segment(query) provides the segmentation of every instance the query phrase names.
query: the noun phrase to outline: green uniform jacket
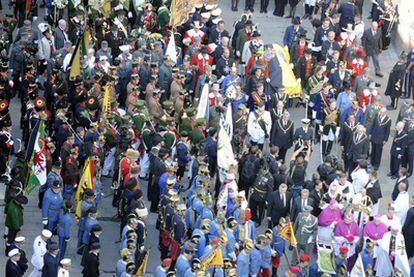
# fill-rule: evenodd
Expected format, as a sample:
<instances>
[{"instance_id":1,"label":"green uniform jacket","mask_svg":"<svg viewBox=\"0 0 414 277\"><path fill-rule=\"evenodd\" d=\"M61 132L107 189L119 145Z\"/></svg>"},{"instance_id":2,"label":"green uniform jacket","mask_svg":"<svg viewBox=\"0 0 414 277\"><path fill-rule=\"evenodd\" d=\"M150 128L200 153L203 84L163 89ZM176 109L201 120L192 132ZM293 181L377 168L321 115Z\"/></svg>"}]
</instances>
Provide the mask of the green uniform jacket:
<instances>
[{"instance_id":1,"label":"green uniform jacket","mask_svg":"<svg viewBox=\"0 0 414 277\"><path fill-rule=\"evenodd\" d=\"M10 201L7 208L7 213L5 222L5 226L13 230L19 230L23 224L23 207L15 202L16 201Z\"/></svg>"}]
</instances>

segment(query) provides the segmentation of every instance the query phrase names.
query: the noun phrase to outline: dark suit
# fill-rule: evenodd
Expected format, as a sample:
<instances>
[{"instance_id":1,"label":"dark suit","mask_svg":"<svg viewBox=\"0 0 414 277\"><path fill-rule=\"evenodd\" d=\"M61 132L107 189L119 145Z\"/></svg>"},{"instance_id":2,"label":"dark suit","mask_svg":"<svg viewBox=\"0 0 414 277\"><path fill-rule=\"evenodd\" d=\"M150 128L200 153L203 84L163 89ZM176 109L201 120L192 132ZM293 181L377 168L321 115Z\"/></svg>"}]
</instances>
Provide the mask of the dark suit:
<instances>
[{"instance_id":1,"label":"dark suit","mask_svg":"<svg viewBox=\"0 0 414 277\"><path fill-rule=\"evenodd\" d=\"M376 73L380 73L380 67L379 63L378 56L381 52L382 46L382 36L381 31L379 28L376 32L374 37L373 32L374 31L370 28L365 30L362 39L362 43L368 57L372 57Z\"/></svg>"},{"instance_id":2,"label":"dark suit","mask_svg":"<svg viewBox=\"0 0 414 277\"><path fill-rule=\"evenodd\" d=\"M392 200L395 201L398 196L399 192L398 187L400 183L404 183L406 186L406 190L408 191L409 186L409 182L407 178L406 178L399 180L398 178L394 186L392 193Z\"/></svg>"},{"instance_id":3,"label":"dark suit","mask_svg":"<svg viewBox=\"0 0 414 277\"><path fill-rule=\"evenodd\" d=\"M406 131L401 131L400 133L396 133L394 137L393 142L391 146L391 153L390 168L390 172L392 176L398 176L398 172L401 164L402 156L404 155L406 144L407 146L407 139L408 137Z\"/></svg>"},{"instance_id":4,"label":"dark suit","mask_svg":"<svg viewBox=\"0 0 414 277\"><path fill-rule=\"evenodd\" d=\"M317 217L321 213L321 209L319 207L321 199L324 193L323 190L321 190L318 192L314 189L310 191L310 195L309 196L313 201L313 209L312 214Z\"/></svg>"},{"instance_id":5,"label":"dark suit","mask_svg":"<svg viewBox=\"0 0 414 277\"><path fill-rule=\"evenodd\" d=\"M286 153L288 149L292 147L293 142L294 128L294 124L293 122L289 120L287 121L285 126L283 125L283 121L284 120L280 119L276 121L272 121L274 122L272 127L271 132L270 142L271 144L279 147L279 151L278 158L279 159L285 160Z\"/></svg>"},{"instance_id":6,"label":"dark suit","mask_svg":"<svg viewBox=\"0 0 414 277\"><path fill-rule=\"evenodd\" d=\"M322 59L326 60L332 55L333 51L341 51L341 47L337 41L331 41L327 40L322 43L322 47L321 52Z\"/></svg>"},{"instance_id":7,"label":"dark suit","mask_svg":"<svg viewBox=\"0 0 414 277\"><path fill-rule=\"evenodd\" d=\"M58 50L62 49L64 46L65 41L68 39L67 33L65 37L65 35L63 30L58 27L54 29L54 31L53 35L55 39L55 49Z\"/></svg>"},{"instance_id":8,"label":"dark suit","mask_svg":"<svg viewBox=\"0 0 414 277\"><path fill-rule=\"evenodd\" d=\"M284 204L281 198L280 192L278 190L271 193L268 198L267 217L271 217L271 229L279 223L280 218L288 216L289 214L291 203L290 204L291 198L291 194L288 192L285 193L285 197L286 199Z\"/></svg>"},{"instance_id":9,"label":"dark suit","mask_svg":"<svg viewBox=\"0 0 414 277\"><path fill-rule=\"evenodd\" d=\"M407 142L406 146L405 155L403 166L407 168L408 170L408 176L410 176L413 174L414 160L414 126L411 126L411 124L405 124L408 125L407 136Z\"/></svg>"},{"instance_id":10,"label":"dark suit","mask_svg":"<svg viewBox=\"0 0 414 277\"><path fill-rule=\"evenodd\" d=\"M405 240L405 244L408 258L410 258L414 256L414 207L411 207L408 211L407 213L406 220L402 229L402 232L404 236Z\"/></svg>"},{"instance_id":11,"label":"dark suit","mask_svg":"<svg viewBox=\"0 0 414 277\"><path fill-rule=\"evenodd\" d=\"M85 265L83 270L82 271L84 277L95 277L100 276L99 267L99 255L97 255L93 253L88 253L86 256L85 261Z\"/></svg>"},{"instance_id":12,"label":"dark suit","mask_svg":"<svg viewBox=\"0 0 414 277\"><path fill-rule=\"evenodd\" d=\"M390 134L391 120L388 115L381 119L377 114L374 119L371 131L371 163L374 168L379 168L382 156L383 146L388 139Z\"/></svg>"},{"instance_id":13,"label":"dark suit","mask_svg":"<svg viewBox=\"0 0 414 277\"><path fill-rule=\"evenodd\" d=\"M299 213L304 211L305 206L309 206L313 207L314 205L314 201L313 199L309 197L305 200L300 197L302 196L297 196L292 202L292 207L290 216L293 223L294 221L295 223L296 218ZM304 207L304 201L306 202Z\"/></svg>"},{"instance_id":14,"label":"dark suit","mask_svg":"<svg viewBox=\"0 0 414 277\"><path fill-rule=\"evenodd\" d=\"M366 159L368 155L369 142L368 138L366 134L363 134L359 136L356 132L353 136L353 138L350 142L348 149L347 156L349 163L350 167L349 168L349 172L352 172L358 164L358 160L362 159Z\"/></svg>"},{"instance_id":15,"label":"dark suit","mask_svg":"<svg viewBox=\"0 0 414 277\"><path fill-rule=\"evenodd\" d=\"M341 28L346 28L348 23L354 24L354 18L355 16L358 12L358 7L353 4L354 3L349 2L345 2L340 5L338 11L341 15L340 20L340 24Z\"/></svg>"},{"instance_id":16,"label":"dark suit","mask_svg":"<svg viewBox=\"0 0 414 277\"><path fill-rule=\"evenodd\" d=\"M53 255L48 252L44 256L44 265L42 271L42 277L56 277L57 275L59 264L58 258L53 256Z\"/></svg>"},{"instance_id":17,"label":"dark suit","mask_svg":"<svg viewBox=\"0 0 414 277\"><path fill-rule=\"evenodd\" d=\"M9 259L6 264L6 272L5 277L19 277L23 276L23 273L18 265L13 262Z\"/></svg>"}]
</instances>

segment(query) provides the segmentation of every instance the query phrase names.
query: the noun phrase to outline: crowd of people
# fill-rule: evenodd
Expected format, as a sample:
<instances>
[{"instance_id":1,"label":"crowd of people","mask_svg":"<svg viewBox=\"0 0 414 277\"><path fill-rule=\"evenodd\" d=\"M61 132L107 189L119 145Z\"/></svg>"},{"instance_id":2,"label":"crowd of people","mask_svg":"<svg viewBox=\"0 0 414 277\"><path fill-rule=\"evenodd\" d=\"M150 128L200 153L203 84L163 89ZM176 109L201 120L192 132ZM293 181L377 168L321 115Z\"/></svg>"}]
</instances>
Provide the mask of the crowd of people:
<instances>
[{"instance_id":1,"label":"crowd of people","mask_svg":"<svg viewBox=\"0 0 414 277\"><path fill-rule=\"evenodd\" d=\"M31 276L53 277L70 275L72 262L67 252L69 241L75 241L84 277L97 277L103 272L100 263L101 236L105 231L98 216L104 191L111 191L113 209L119 219L119 260L113 266L116 276L143 276L146 271L156 276L374 276L410 276L410 258L414 256L414 198L408 195L409 182L414 166L414 78L414 48L402 53L388 76L387 86L382 88L375 80L385 77L379 62L381 53L389 47L396 14L392 0L373 2L369 23L362 15L362 1L305 1L305 13L301 19L296 14L297 1L289 1L292 23L286 29L282 40L268 39L281 45L264 43L254 17L254 0L245 0L245 11L231 28L217 4L195 4L183 25L171 27L170 1L141 2L112 1L109 5L93 1L71 3L45 1L45 20L34 27L36 3L13 2L18 31L12 39L1 40L0 89L0 174L5 184L5 254L9 257L5 270L5 277ZM22 223L29 194L31 201L37 199L43 226L35 240L26 247L24 234L30 229ZM157 217L158 242L148 241L147 220L149 216ZM275 1L274 15L283 17L287 1ZM382 195L381 185L395 181L391 197ZM12 121L10 110L20 106L20 121ZM379 168L389 168L389 179L379 180ZM159 259L159 267L147 268L148 259ZM308 169L311 159L321 163L313 173ZM260 13L267 13L269 1L260 2ZM299 126L290 119L294 115L303 114ZM313 30L302 26L303 20L310 20ZM382 154L386 143L392 144L390 153ZM232 11L238 11L238 0L232 0ZM388 111L398 109L398 118L391 117ZM33 247L33 255L26 258L27 247ZM385 96L390 96L390 105L384 106ZM373 64L375 77L370 74L369 63ZM0 37L4 39L6 30L0 27ZM380 206L386 206L386 214L380 214ZM380 164L388 156L390 165ZM291 75L295 84L285 82Z\"/></svg>"}]
</instances>

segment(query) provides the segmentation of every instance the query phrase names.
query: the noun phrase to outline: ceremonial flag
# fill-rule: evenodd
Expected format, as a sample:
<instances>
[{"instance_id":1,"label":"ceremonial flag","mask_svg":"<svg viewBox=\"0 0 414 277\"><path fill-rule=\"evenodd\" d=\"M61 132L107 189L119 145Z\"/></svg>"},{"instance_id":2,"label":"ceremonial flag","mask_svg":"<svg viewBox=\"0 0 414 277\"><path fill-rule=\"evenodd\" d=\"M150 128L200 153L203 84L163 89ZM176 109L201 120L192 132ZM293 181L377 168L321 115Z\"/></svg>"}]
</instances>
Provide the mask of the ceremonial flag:
<instances>
[{"instance_id":1,"label":"ceremonial flag","mask_svg":"<svg viewBox=\"0 0 414 277\"><path fill-rule=\"evenodd\" d=\"M221 182L225 182L226 174L231 167L236 165L236 162L232 148L231 141L224 127L224 126L223 122L220 122L220 128L218 136L217 149L217 163L219 171L219 177Z\"/></svg>"},{"instance_id":2,"label":"ceremonial flag","mask_svg":"<svg viewBox=\"0 0 414 277\"><path fill-rule=\"evenodd\" d=\"M76 77L81 75L81 46L82 38L79 38L77 41L71 60L69 64L70 69L69 72L69 79L72 80Z\"/></svg>"},{"instance_id":3,"label":"ceremonial flag","mask_svg":"<svg viewBox=\"0 0 414 277\"><path fill-rule=\"evenodd\" d=\"M111 1L109 0L104 0L104 2L101 8L101 12L104 16L105 18L109 17L109 16L111 12Z\"/></svg>"},{"instance_id":4,"label":"ceremonial flag","mask_svg":"<svg viewBox=\"0 0 414 277\"><path fill-rule=\"evenodd\" d=\"M223 261L222 250L220 246L218 246L204 259L201 261L201 265L202 269L207 269L217 267L222 267L223 265Z\"/></svg>"},{"instance_id":5,"label":"ceremonial flag","mask_svg":"<svg viewBox=\"0 0 414 277\"><path fill-rule=\"evenodd\" d=\"M295 236L294 233L293 227L291 222L289 222L280 230L279 235L281 237L287 241L289 241L292 246L296 247L297 245L297 241Z\"/></svg>"},{"instance_id":6,"label":"ceremonial flag","mask_svg":"<svg viewBox=\"0 0 414 277\"><path fill-rule=\"evenodd\" d=\"M363 277L367 276L365 274L364 266L363 264L361 255L358 255L357 261L356 262L350 274L350 277Z\"/></svg>"},{"instance_id":7,"label":"ceremonial flag","mask_svg":"<svg viewBox=\"0 0 414 277\"><path fill-rule=\"evenodd\" d=\"M173 65L177 64L177 58L178 52L177 54L175 40L173 32L171 32L171 33L167 47L165 55L170 57L170 59L173 63Z\"/></svg>"},{"instance_id":8,"label":"ceremonial flag","mask_svg":"<svg viewBox=\"0 0 414 277\"><path fill-rule=\"evenodd\" d=\"M208 84L204 84L200 97L197 109L196 119L203 118L208 122L209 114L209 97L208 99L209 92L209 88Z\"/></svg>"},{"instance_id":9,"label":"ceremonial flag","mask_svg":"<svg viewBox=\"0 0 414 277\"><path fill-rule=\"evenodd\" d=\"M89 188L93 190L94 190L93 179L94 173L93 162L90 157L85 161L85 162L82 176L78 185L77 190L75 196L77 204L75 216L79 219L81 216L81 197L85 190Z\"/></svg>"},{"instance_id":10,"label":"ceremonial flag","mask_svg":"<svg viewBox=\"0 0 414 277\"><path fill-rule=\"evenodd\" d=\"M30 156L29 166L30 174L28 178L28 182L26 188L26 192L28 195L36 188L46 183L47 176L46 167L46 141L45 122L39 119L33 129L30 136L27 150L26 154L26 158Z\"/></svg>"},{"instance_id":11,"label":"ceremonial flag","mask_svg":"<svg viewBox=\"0 0 414 277\"><path fill-rule=\"evenodd\" d=\"M109 87L107 86L105 86L105 89L102 104L102 110L103 116L107 115L109 113L111 105L110 102L110 94Z\"/></svg>"},{"instance_id":12,"label":"ceremonial flag","mask_svg":"<svg viewBox=\"0 0 414 277\"><path fill-rule=\"evenodd\" d=\"M278 44L274 44L273 49L274 57L270 58L268 62L269 76L270 80L270 86L274 89L284 86L288 94L292 97L302 97L302 91L301 84L297 80L290 65L290 56L288 51L284 48Z\"/></svg>"},{"instance_id":13,"label":"ceremonial flag","mask_svg":"<svg viewBox=\"0 0 414 277\"><path fill-rule=\"evenodd\" d=\"M146 251L145 255L142 261L142 262L138 268L135 274L135 275L139 277L143 277L145 275L148 259L149 255L149 251Z\"/></svg>"},{"instance_id":14,"label":"ceremonial flag","mask_svg":"<svg viewBox=\"0 0 414 277\"><path fill-rule=\"evenodd\" d=\"M90 38L90 32L88 27L86 27L84 33L82 37L82 56L85 57L86 57L90 48L89 40ZM83 71L85 77L90 75L92 70L89 64L89 62L84 69L84 73Z\"/></svg>"}]
</instances>

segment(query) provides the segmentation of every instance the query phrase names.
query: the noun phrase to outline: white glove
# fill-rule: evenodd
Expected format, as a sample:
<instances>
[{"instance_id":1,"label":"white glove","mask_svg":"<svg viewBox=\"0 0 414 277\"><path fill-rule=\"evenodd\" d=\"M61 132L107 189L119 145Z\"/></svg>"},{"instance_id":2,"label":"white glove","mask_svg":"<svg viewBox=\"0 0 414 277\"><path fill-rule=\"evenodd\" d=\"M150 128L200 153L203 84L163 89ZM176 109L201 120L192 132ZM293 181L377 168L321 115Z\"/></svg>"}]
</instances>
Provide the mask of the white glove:
<instances>
[{"instance_id":1,"label":"white glove","mask_svg":"<svg viewBox=\"0 0 414 277\"><path fill-rule=\"evenodd\" d=\"M266 82L269 83L270 83L271 79L270 81L270 78L266 78Z\"/></svg>"},{"instance_id":2,"label":"white glove","mask_svg":"<svg viewBox=\"0 0 414 277\"><path fill-rule=\"evenodd\" d=\"M10 81L8 82L10 87L12 87L13 89L14 85L14 82L12 80L8 80Z\"/></svg>"},{"instance_id":3,"label":"white glove","mask_svg":"<svg viewBox=\"0 0 414 277\"><path fill-rule=\"evenodd\" d=\"M297 81L297 83L301 84L301 78L298 78Z\"/></svg>"},{"instance_id":4,"label":"white glove","mask_svg":"<svg viewBox=\"0 0 414 277\"><path fill-rule=\"evenodd\" d=\"M312 112L312 118L315 119L316 117L316 112L314 109Z\"/></svg>"},{"instance_id":5,"label":"white glove","mask_svg":"<svg viewBox=\"0 0 414 277\"><path fill-rule=\"evenodd\" d=\"M335 137L338 138L339 137L340 129L340 127L338 127L336 128Z\"/></svg>"},{"instance_id":6,"label":"white glove","mask_svg":"<svg viewBox=\"0 0 414 277\"><path fill-rule=\"evenodd\" d=\"M323 126L321 125L319 125L319 131L322 132L323 130Z\"/></svg>"},{"instance_id":7,"label":"white glove","mask_svg":"<svg viewBox=\"0 0 414 277\"><path fill-rule=\"evenodd\" d=\"M234 263L237 259L237 258L235 254L235 252L230 253L228 254L229 256L232 260Z\"/></svg>"},{"instance_id":8,"label":"white glove","mask_svg":"<svg viewBox=\"0 0 414 277\"><path fill-rule=\"evenodd\" d=\"M285 45L284 48L286 51L289 51L289 49L287 45Z\"/></svg>"},{"instance_id":9,"label":"white glove","mask_svg":"<svg viewBox=\"0 0 414 277\"><path fill-rule=\"evenodd\" d=\"M128 14L128 18L132 18L133 17L132 12L129 11Z\"/></svg>"},{"instance_id":10,"label":"white glove","mask_svg":"<svg viewBox=\"0 0 414 277\"><path fill-rule=\"evenodd\" d=\"M48 224L48 220L47 219L43 219L42 222L43 225L47 225Z\"/></svg>"},{"instance_id":11,"label":"white glove","mask_svg":"<svg viewBox=\"0 0 414 277\"><path fill-rule=\"evenodd\" d=\"M44 60L43 63L43 65L47 65L48 61L47 63L47 60Z\"/></svg>"},{"instance_id":12,"label":"white glove","mask_svg":"<svg viewBox=\"0 0 414 277\"><path fill-rule=\"evenodd\" d=\"M277 252L275 250L271 249L271 254L272 256L276 256Z\"/></svg>"},{"instance_id":13,"label":"white glove","mask_svg":"<svg viewBox=\"0 0 414 277\"><path fill-rule=\"evenodd\" d=\"M236 249L239 249L239 244L236 242L234 246L235 246Z\"/></svg>"},{"instance_id":14,"label":"white glove","mask_svg":"<svg viewBox=\"0 0 414 277\"><path fill-rule=\"evenodd\" d=\"M140 251L143 251L145 248L145 246L141 246L140 249Z\"/></svg>"},{"instance_id":15,"label":"white glove","mask_svg":"<svg viewBox=\"0 0 414 277\"><path fill-rule=\"evenodd\" d=\"M290 67L293 69L294 68L294 64L292 63L290 63Z\"/></svg>"},{"instance_id":16,"label":"white glove","mask_svg":"<svg viewBox=\"0 0 414 277\"><path fill-rule=\"evenodd\" d=\"M239 57L240 57L240 51L238 49L236 52L236 56Z\"/></svg>"}]
</instances>

